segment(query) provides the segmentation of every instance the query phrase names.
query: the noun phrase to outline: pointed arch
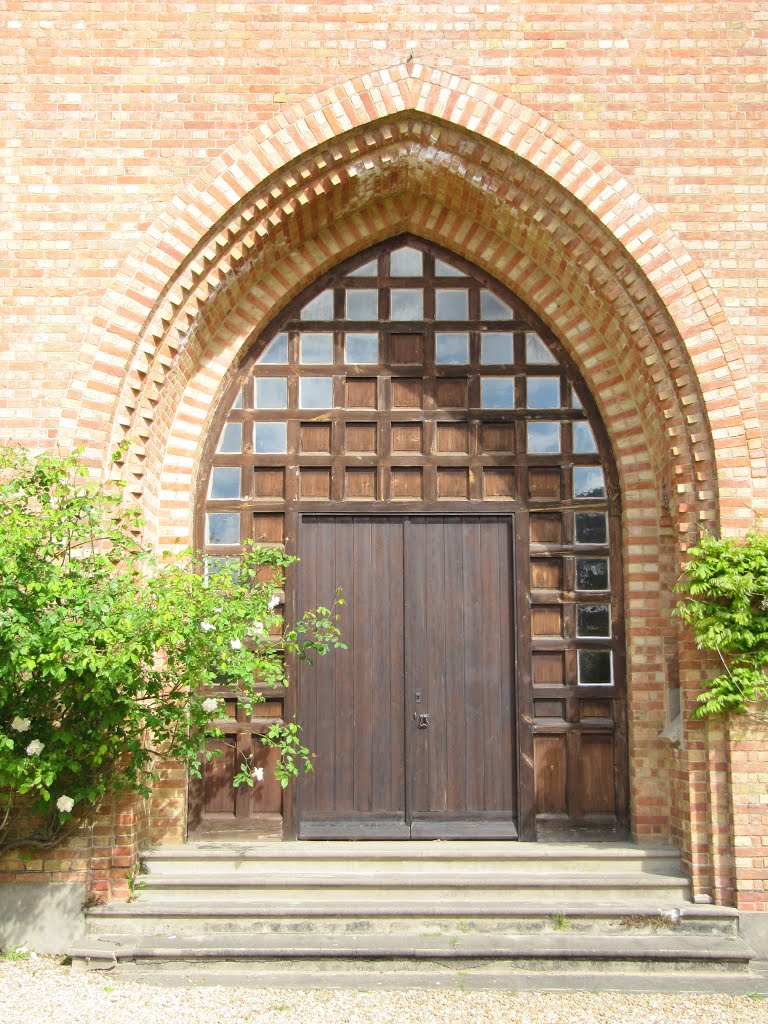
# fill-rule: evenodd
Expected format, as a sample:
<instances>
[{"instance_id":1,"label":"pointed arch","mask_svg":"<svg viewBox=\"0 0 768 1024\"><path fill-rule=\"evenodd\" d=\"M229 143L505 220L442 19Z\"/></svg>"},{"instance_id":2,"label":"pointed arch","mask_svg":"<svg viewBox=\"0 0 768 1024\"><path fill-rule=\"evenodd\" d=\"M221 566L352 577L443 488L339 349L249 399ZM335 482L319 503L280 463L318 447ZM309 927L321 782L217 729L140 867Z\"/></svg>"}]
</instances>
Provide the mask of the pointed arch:
<instances>
[{"instance_id":1,"label":"pointed arch","mask_svg":"<svg viewBox=\"0 0 768 1024\"><path fill-rule=\"evenodd\" d=\"M63 441L85 442L97 453L127 430L150 448L159 430L155 414L168 374L183 362L190 338L209 321L213 301L241 288L244 271L249 279L268 250L286 255L292 237L299 243L312 235L312 222L329 225L353 194L359 199L361 182L376 192L392 169L402 191L462 207L469 219L484 204L529 214L528 249L548 252L565 274L575 273L582 249L573 233L588 235L586 259L592 274L584 295L615 292L617 279L646 321L667 320L641 356L657 386L657 409L665 424L663 444L680 460L671 470L673 511L685 536L698 520L711 521L716 489L716 470L730 481L719 502L724 522L735 527L752 506L751 479L765 476L750 381L718 303L696 263L664 221L604 159L536 112L491 90L415 63L374 72L331 89L289 109L222 153L169 204L120 271L95 320L92 343L85 348L64 409ZM148 452L137 448L132 480L135 490L151 489ZM515 195L498 182L512 168L529 180ZM704 462L700 448L711 441L714 460L708 480L696 479ZM571 219L571 237L565 240L558 201ZM549 305L544 294L533 306L546 317ZM269 299L286 301L275 282ZM470 243L474 229L466 227L461 242ZM679 425L669 429L674 407ZM415 141L409 160L402 150ZM442 213L430 218L437 231ZM300 283L287 281L289 295Z\"/></svg>"},{"instance_id":2,"label":"pointed arch","mask_svg":"<svg viewBox=\"0 0 768 1024\"><path fill-rule=\"evenodd\" d=\"M691 767L673 762L657 738L665 719L665 666L670 649L677 650L670 591L680 558L703 523L735 531L751 522L756 488L765 488L766 468L751 382L720 305L696 262L661 216L598 154L536 112L486 88L414 63L380 71L339 85L290 108L221 154L169 204L122 267L96 316L63 409L61 444L84 443L95 463L126 433L135 440L125 474L163 545L190 543L195 480L207 426L250 338L298 293L335 264L385 238L407 231L463 256L518 295L560 340L592 389L613 448L623 496L631 744L642 755L631 760L634 831L645 836L669 834L671 818L679 821L688 850L709 843L706 802L694 780L704 755L690 753ZM695 885L707 887L707 859L692 857ZM694 680L698 666L681 660L681 678Z\"/></svg>"},{"instance_id":3,"label":"pointed arch","mask_svg":"<svg viewBox=\"0 0 768 1024\"><path fill-rule=\"evenodd\" d=\"M407 838L417 834L483 836L624 835L628 821L620 494L609 444L588 392L561 346L521 302L470 263L413 235L400 235L362 251L324 274L252 339L209 429L196 496L196 545L214 560L238 555L243 540L284 544L303 559L286 581L287 600L327 600L339 585L350 605L341 625L351 650L311 675L298 671L296 713L317 760L311 783L300 784L300 837L371 836L370 828ZM405 668L411 650L430 646L437 662L436 632L405 598L429 590L431 603L452 621L437 645L453 651L451 664ZM439 748L404 727L408 676L422 680ZM415 783L435 756L441 759L439 796ZM374 795L364 782L379 773L391 782ZM481 785L465 786L467 751ZM340 779L333 768L341 762L355 763L355 772ZM308 524L318 514L325 524L318 536ZM473 535L458 539L455 516ZM579 564L601 577L578 578ZM408 543L416 516L420 542ZM355 707L355 727L346 713L350 699ZM416 555L422 543L431 549L427 559ZM371 700L382 714L368 719ZM243 745L253 742L244 723Z\"/></svg>"}]
</instances>

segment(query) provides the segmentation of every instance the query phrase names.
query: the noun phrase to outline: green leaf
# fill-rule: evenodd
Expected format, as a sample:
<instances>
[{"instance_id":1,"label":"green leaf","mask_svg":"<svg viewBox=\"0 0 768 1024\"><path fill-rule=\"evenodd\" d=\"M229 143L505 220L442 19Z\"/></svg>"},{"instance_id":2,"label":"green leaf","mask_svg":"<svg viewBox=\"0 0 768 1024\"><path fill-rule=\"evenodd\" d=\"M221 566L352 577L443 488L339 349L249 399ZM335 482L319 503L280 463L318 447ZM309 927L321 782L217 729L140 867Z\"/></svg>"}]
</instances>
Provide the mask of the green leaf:
<instances>
[{"instance_id":1,"label":"green leaf","mask_svg":"<svg viewBox=\"0 0 768 1024\"><path fill-rule=\"evenodd\" d=\"M703 684L693 716L702 717L730 712L743 713L750 705L763 703L768 695L768 536L762 531L752 530L743 538L715 538L705 534L689 552L690 559L675 589L681 596L675 613L691 628L698 648L715 652L725 671Z\"/></svg>"}]
</instances>

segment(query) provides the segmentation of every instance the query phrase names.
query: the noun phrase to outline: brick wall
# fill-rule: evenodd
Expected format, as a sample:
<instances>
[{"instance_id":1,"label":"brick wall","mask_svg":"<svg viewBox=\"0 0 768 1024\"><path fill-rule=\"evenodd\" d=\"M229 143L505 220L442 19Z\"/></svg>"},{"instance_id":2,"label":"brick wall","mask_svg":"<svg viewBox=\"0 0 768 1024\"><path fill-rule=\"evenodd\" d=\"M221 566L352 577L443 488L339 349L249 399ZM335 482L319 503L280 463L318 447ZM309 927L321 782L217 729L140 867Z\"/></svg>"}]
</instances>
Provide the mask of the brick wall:
<instances>
[{"instance_id":1,"label":"brick wall","mask_svg":"<svg viewBox=\"0 0 768 1024\"><path fill-rule=\"evenodd\" d=\"M141 852L149 843L149 818L147 800L131 795L115 799L101 808L94 820L84 822L62 844L47 850L24 848L0 854L0 884L48 881L53 882L76 882L85 885L88 899L102 903L113 898L126 898L131 890L129 880L138 872Z\"/></svg>"},{"instance_id":2,"label":"brick wall","mask_svg":"<svg viewBox=\"0 0 768 1024\"><path fill-rule=\"evenodd\" d=\"M3 331L22 357L5 370L15 396L2 403L3 429L30 440L55 439L59 406L77 352L112 275L168 201L215 155L294 102L365 72L413 59L499 90L549 117L611 161L675 228L700 262L738 334L755 381L765 383L760 340L766 337L764 141L766 128L766 11L762 2L516 3L244 3L63 0L33 3L8 0L0 17L0 77L3 99L2 275Z\"/></svg>"},{"instance_id":3,"label":"brick wall","mask_svg":"<svg viewBox=\"0 0 768 1024\"><path fill-rule=\"evenodd\" d=\"M628 638L631 673L634 813L639 834L678 837L701 890L756 906L768 875L756 839L768 826L764 781L747 752L766 737L690 726L685 750L673 755L656 737L664 722L665 650L677 637L670 627L668 590L687 542L708 521L737 532L766 506L764 451L768 298L765 169L768 14L758 2L516 3L332 3L17 2L9 0L0 16L3 164L0 182L1 436L37 446L80 439L96 462L125 427L140 441L127 476L164 544L187 541L198 440L248 333L315 275L346 254L398 228L419 229L497 274L554 326L593 385L617 452L626 497ZM110 818L108 874L117 879L149 826L137 808ZM169 772L167 786L154 797L153 827L159 836L179 833L184 784ZM702 665L683 643L679 668L689 703ZM733 852L750 835L749 855Z\"/></svg>"}]
</instances>

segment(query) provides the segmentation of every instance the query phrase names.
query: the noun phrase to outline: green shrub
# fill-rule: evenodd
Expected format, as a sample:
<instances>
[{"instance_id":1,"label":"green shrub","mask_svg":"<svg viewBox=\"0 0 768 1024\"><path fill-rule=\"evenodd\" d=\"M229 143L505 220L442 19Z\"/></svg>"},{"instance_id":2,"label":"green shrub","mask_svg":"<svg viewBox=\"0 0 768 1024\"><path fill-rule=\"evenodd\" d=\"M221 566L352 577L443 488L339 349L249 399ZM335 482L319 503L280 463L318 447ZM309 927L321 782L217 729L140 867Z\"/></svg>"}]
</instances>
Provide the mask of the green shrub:
<instances>
[{"instance_id":1,"label":"green shrub","mask_svg":"<svg viewBox=\"0 0 768 1024\"><path fill-rule=\"evenodd\" d=\"M706 535L689 551L690 559L676 589L682 596L676 612L692 629L699 648L717 652L724 671L707 682L693 714L699 717L723 713L753 710L763 704L768 696L768 677L765 672L768 661L768 534L754 529L741 539L717 538Z\"/></svg>"},{"instance_id":2,"label":"green shrub","mask_svg":"<svg viewBox=\"0 0 768 1024\"><path fill-rule=\"evenodd\" d=\"M206 737L221 735L211 724L223 702L216 695L221 688L234 689L247 707L262 699L256 685L287 686L282 650L306 659L341 646L335 607L311 610L289 630L275 611L283 570L292 560L278 547L249 547L239 558L218 560L207 573L194 555L156 557L140 542L141 516L124 502L119 481L96 482L79 462L80 451L69 457L45 454L34 457L21 448L0 448L0 810L0 849L24 845L52 846L74 822L93 811L106 795L126 791L148 794L159 757L179 760L196 775ZM283 786L311 762L295 722L272 727L263 740L279 750L276 773ZM37 823L33 832L20 830L20 799ZM250 764L242 762L235 784L253 784ZM256 581L269 566L272 583ZM279 644L273 634L278 623L283 627Z\"/></svg>"}]
</instances>

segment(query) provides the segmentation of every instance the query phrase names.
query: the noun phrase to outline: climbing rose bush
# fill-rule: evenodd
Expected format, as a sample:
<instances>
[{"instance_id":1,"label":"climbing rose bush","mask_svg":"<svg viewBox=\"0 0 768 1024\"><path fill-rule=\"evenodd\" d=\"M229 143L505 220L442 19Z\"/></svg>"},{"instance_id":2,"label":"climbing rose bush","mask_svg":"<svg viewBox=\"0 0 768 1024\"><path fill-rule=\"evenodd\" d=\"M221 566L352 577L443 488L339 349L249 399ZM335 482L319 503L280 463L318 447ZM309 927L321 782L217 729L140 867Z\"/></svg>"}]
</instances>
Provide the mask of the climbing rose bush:
<instances>
[{"instance_id":1,"label":"climbing rose bush","mask_svg":"<svg viewBox=\"0 0 768 1024\"><path fill-rule=\"evenodd\" d=\"M256 687L286 687L283 651L307 660L342 645L337 625L336 605L309 611L289 629L277 612L285 568L292 560L278 547L248 547L242 556L205 565L192 554L156 557L141 543L141 516L123 500L120 480L94 481L79 456L32 455L20 447L0 449L0 849L23 845L52 846L72 824L96 809L106 795L128 790L148 795L159 757L177 759L197 776L207 737L222 735L211 722L223 708L221 689L234 690L247 707L263 698ZM262 741L278 749L276 775L283 786L311 763L297 724L272 725ZM235 783L252 785L260 776L248 762L241 763Z\"/></svg>"}]
</instances>

